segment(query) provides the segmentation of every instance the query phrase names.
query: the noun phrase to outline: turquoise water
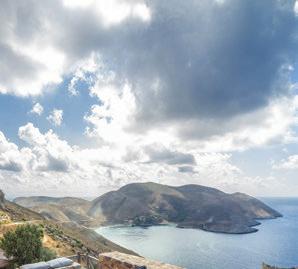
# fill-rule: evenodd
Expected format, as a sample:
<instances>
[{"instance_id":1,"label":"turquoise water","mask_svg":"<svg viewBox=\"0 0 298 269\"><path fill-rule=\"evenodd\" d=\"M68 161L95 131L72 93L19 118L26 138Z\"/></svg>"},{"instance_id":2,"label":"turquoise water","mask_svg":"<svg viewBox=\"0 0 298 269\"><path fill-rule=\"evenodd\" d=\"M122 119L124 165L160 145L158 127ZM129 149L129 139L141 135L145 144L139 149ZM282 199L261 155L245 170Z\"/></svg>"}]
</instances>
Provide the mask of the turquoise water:
<instances>
[{"instance_id":1,"label":"turquoise water","mask_svg":"<svg viewBox=\"0 0 298 269\"><path fill-rule=\"evenodd\" d=\"M257 233L241 235L232 235L212 233L194 229L180 229L173 226L156 226L148 228L118 226L108 227L102 227L95 230L100 234L113 241L127 248L131 249L145 257L165 262L182 266L189 269L255 269L260 268L263 261L270 264L287 267L298 265L298 198L284 199L286 198L265 198L264 201L284 215L284 217L272 220L262 221L262 225L258 226L259 230Z\"/></svg>"}]
</instances>

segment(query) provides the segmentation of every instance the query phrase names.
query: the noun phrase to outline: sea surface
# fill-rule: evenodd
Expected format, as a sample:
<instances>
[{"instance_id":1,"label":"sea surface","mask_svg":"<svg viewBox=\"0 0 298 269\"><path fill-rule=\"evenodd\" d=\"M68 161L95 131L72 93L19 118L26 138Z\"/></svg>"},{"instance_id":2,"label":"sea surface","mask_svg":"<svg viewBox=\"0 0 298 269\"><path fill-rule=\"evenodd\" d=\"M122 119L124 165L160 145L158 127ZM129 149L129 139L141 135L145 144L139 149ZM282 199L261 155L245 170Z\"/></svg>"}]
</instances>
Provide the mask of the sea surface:
<instances>
[{"instance_id":1,"label":"sea surface","mask_svg":"<svg viewBox=\"0 0 298 269\"><path fill-rule=\"evenodd\" d=\"M190 269L256 269L261 268L262 262L283 267L291 267L298 264L298 198L262 198L263 201L284 215L282 218L262 221L261 225L257 227L260 231L250 234L238 235L234 235L213 233L195 229L181 229L174 226L156 226L147 228L120 226L101 227L95 230L100 234L114 242L134 251L147 258L153 259L181 266Z\"/></svg>"}]
</instances>

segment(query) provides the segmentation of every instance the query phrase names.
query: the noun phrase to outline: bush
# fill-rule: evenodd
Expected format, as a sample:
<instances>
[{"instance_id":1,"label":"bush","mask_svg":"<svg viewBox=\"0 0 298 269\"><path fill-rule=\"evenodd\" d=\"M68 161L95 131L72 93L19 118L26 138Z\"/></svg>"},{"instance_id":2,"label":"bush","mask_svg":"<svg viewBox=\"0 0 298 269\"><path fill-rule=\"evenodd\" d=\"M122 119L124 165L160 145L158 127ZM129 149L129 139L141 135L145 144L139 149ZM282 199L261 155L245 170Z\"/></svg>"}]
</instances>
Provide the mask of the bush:
<instances>
[{"instance_id":1,"label":"bush","mask_svg":"<svg viewBox=\"0 0 298 269\"><path fill-rule=\"evenodd\" d=\"M56 252L48 248L44 247L41 250L40 261L48 261L56 258L57 254L56 256Z\"/></svg>"},{"instance_id":2,"label":"bush","mask_svg":"<svg viewBox=\"0 0 298 269\"><path fill-rule=\"evenodd\" d=\"M0 246L5 252L8 257L12 257L17 265L20 266L24 264L27 264L40 261L43 250L42 246L43 230L39 226L33 225L23 225L17 227L15 231L10 231L6 233L0 241Z\"/></svg>"}]
</instances>

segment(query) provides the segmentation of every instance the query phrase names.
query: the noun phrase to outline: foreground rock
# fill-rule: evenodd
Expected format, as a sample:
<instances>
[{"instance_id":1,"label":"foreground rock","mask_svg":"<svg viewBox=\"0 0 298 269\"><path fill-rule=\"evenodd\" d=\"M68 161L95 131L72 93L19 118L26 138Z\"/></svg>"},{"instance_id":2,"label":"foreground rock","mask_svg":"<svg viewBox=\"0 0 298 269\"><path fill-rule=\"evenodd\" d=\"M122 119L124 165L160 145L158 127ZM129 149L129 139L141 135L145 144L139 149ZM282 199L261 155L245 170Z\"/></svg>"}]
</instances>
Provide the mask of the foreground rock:
<instances>
[{"instance_id":1,"label":"foreground rock","mask_svg":"<svg viewBox=\"0 0 298 269\"><path fill-rule=\"evenodd\" d=\"M183 268L176 266L146 259L141 257L130 255L125 254L118 252L112 252L108 253L104 253L100 254L99 259L99 264L101 269L183 269Z\"/></svg>"}]
</instances>

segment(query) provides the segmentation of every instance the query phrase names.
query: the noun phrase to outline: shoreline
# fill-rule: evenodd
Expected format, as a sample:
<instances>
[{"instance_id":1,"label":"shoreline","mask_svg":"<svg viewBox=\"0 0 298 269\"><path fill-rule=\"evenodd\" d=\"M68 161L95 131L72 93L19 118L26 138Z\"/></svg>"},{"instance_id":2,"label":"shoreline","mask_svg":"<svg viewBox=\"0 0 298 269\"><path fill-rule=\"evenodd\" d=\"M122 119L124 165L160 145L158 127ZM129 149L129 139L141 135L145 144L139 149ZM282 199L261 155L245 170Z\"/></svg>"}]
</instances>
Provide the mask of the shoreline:
<instances>
[{"instance_id":1,"label":"shoreline","mask_svg":"<svg viewBox=\"0 0 298 269\"><path fill-rule=\"evenodd\" d=\"M117 223L111 224L106 223L97 227L91 228L89 228L95 230L103 227L112 227L116 228L127 227L138 227L146 229L146 228L162 226L171 226L180 229L188 229L201 230L205 232L215 233L219 234L240 235L247 234L251 234L255 233L259 231L259 229L253 227L259 226L263 223L259 221L273 220L276 219L283 217L284 216L276 216L278 217L265 218L261 219L259 218L257 219L253 219L257 222L247 226L247 230L223 231L225 230L210 229L203 227L205 226L199 227L197 227L193 225L181 225L178 223L169 222L165 223L150 225L135 225L122 223L116 224Z\"/></svg>"}]
</instances>

